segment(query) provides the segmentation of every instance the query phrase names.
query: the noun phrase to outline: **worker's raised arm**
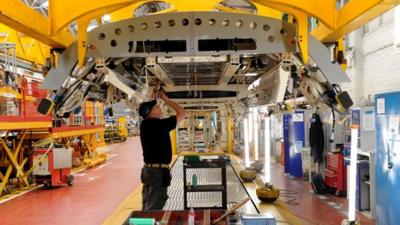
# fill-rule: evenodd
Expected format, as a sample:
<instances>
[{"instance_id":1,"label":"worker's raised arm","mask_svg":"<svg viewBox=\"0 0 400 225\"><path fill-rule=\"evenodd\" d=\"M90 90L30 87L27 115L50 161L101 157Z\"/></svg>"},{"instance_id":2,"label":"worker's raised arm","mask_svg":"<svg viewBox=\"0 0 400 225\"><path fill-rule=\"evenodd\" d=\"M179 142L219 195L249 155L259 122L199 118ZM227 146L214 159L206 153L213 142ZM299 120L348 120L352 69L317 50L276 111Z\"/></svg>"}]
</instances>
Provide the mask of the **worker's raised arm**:
<instances>
[{"instance_id":1,"label":"worker's raised arm","mask_svg":"<svg viewBox=\"0 0 400 225\"><path fill-rule=\"evenodd\" d=\"M151 95L151 99L155 100L157 97L158 93L160 90L159 82L158 79L155 83L155 84L153 88L152 94Z\"/></svg>"},{"instance_id":2,"label":"worker's raised arm","mask_svg":"<svg viewBox=\"0 0 400 225\"><path fill-rule=\"evenodd\" d=\"M165 93L164 90L161 90L160 97L162 100L176 112L177 121L178 123L184 119L186 115L186 111L179 105L173 101L168 98Z\"/></svg>"}]
</instances>

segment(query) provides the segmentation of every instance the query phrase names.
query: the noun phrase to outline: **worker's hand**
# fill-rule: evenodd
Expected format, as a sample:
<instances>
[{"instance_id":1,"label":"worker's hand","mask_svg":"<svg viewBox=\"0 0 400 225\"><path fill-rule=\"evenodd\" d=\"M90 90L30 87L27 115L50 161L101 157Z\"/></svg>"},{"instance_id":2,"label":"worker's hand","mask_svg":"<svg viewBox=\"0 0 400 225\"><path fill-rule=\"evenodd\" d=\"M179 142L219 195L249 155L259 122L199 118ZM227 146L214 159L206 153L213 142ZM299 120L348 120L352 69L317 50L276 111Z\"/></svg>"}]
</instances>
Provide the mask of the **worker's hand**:
<instances>
[{"instance_id":1,"label":"worker's hand","mask_svg":"<svg viewBox=\"0 0 400 225\"><path fill-rule=\"evenodd\" d=\"M163 101L167 101L169 99L167 95L165 93L164 89L161 89L160 92L160 97Z\"/></svg>"}]
</instances>

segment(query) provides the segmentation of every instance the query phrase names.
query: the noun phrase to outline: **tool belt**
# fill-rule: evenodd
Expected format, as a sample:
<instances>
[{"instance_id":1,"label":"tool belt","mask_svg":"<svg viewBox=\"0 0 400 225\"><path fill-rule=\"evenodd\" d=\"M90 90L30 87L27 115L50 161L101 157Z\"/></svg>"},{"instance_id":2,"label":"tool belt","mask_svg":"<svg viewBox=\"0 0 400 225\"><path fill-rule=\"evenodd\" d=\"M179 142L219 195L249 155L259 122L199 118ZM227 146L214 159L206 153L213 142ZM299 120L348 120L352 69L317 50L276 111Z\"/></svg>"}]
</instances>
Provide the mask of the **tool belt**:
<instances>
[{"instance_id":1,"label":"tool belt","mask_svg":"<svg viewBox=\"0 0 400 225\"><path fill-rule=\"evenodd\" d=\"M169 164L163 164L155 163L153 164L145 164L144 167L147 168L167 168L167 169L169 168Z\"/></svg>"}]
</instances>

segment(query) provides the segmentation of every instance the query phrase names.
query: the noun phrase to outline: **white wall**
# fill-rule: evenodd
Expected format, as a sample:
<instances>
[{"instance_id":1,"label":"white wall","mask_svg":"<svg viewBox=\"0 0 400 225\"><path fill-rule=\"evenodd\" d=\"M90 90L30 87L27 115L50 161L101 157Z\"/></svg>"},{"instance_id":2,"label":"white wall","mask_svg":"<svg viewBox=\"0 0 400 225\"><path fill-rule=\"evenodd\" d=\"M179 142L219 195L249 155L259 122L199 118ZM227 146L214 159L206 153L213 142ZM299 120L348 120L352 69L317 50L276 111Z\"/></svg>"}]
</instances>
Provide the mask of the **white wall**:
<instances>
[{"instance_id":1,"label":"white wall","mask_svg":"<svg viewBox=\"0 0 400 225\"><path fill-rule=\"evenodd\" d=\"M374 95L378 93L396 91L400 91L400 50L396 49L394 44L396 28L395 27L395 14L393 9L370 22L364 27L348 35L348 46L354 48L354 67L350 68L346 71L353 81L347 84L342 84L342 89L349 91L356 105L359 103L361 98L365 98L369 95Z\"/></svg>"}]
</instances>

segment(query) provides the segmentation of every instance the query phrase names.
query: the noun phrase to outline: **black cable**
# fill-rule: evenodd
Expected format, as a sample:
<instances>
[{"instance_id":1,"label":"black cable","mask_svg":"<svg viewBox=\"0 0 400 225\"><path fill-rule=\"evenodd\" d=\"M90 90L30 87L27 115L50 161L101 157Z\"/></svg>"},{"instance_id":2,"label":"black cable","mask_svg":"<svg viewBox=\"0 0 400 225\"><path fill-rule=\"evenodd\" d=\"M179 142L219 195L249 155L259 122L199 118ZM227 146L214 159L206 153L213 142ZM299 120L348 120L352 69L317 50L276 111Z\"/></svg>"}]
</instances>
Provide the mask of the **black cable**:
<instances>
[{"instance_id":1,"label":"black cable","mask_svg":"<svg viewBox=\"0 0 400 225\"><path fill-rule=\"evenodd\" d=\"M329 142L332 143L333 143L334 139L335 125L336 122L335 113L333 106L334 105L331 105L332 115L332 125L331 136Z\"/></svg>"},{"instance_id":2,"label":"black cable","mask_svg":"<svg viewBox=\"0 0 400 225\"><path fill-rule=\"evenodd\" d=\"M297 198L293 195L295 195L299 193L297 191L281 189L279 197L289 198L288 199L287 201L281 201L284 203L291 206L298 206L301 204L297 202ZM286 208L283 208L291 214L295 216L303 219L314 224L319 225L319 223L293 212L290 210ZM288 224L290 224L289 223L285 221L280 221Z\"/></svg>"},{"instance_id":3,"label":"black cable","mask_svg":"<svg viewBox=\"0 0 400 225\"><path fill-rule=\"evenodd\" d=\"M283 190L285 189L281 190L280 191L279 197L283 197L287 199L289 199L284 202L285 203L288 205L294 206L298 206L300 205L297 201L297 199L294 195L298 194L298 192L290 190Z\"/></svg>"}]
</instances>

